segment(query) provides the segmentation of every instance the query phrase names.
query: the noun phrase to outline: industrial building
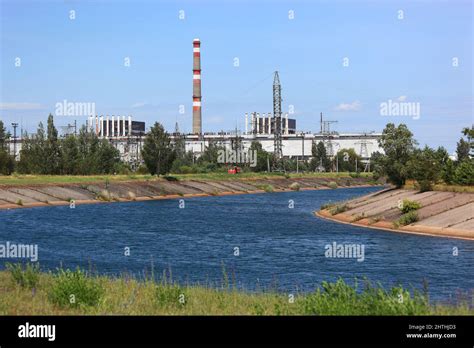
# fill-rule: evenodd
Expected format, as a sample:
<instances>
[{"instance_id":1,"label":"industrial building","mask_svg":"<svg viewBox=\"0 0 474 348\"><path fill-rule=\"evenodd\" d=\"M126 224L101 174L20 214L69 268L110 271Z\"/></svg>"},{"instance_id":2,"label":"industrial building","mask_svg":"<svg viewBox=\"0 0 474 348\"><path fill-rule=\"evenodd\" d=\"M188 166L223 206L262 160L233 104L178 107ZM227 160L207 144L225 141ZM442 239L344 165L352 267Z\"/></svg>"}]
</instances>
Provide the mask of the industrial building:
<instances>
[{"instance_id":1,"label":"industrial building","mask_svg":"<svg viewBox=\"0 0 474 348\"><path fill-rule=\"evenodd\" d=\"M320 117L320 130L316 133L296 129L296 119L289 117L288 113L282 114L281 97L281 85L278 72L274 73L273 90L273 113L248 112L243 115L245 127L243 131L239 130L215 133L202 132L203 121L202 116L201 63L201 43L200 39L193 39L193 88L192 101L193 105L192 130L191 134L180 134L177 130L171 134L172 141L177 136L184 138L186 151L191 151L199 156L211 142L231 149L234 142L238 137L242 151L247 151L253 141L260 141L264 150L276 154L275 158L296 158L302 160L310 160L312 145L321 141L325 144L326 150L330 157L334 156L340 149L352 149L367 162L375 151L383 152L378 143L381 134L373 132L367 133L339 133L331 130L331 125L337 121L324 120L321 112ZM146 133L145 122L131 120L133 116L109 115L93 115L87 118L86 126L87 130L95 133L98 137L107 139L120 151L122 161L129 163L134 167L142 163L141 151ZM21 139L10 139L10 145L11 153L16 152L18 158L21 147Z\"/></svg>"}]
</instances>

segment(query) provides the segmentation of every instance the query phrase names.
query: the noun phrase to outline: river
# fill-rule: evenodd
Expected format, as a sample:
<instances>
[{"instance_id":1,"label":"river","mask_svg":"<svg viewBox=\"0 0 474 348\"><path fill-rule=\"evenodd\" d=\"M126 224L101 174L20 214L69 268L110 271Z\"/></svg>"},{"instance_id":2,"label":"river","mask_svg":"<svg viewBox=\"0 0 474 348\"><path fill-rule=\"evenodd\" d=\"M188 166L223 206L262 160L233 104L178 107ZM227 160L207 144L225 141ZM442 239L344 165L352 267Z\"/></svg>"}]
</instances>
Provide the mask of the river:
<instances>
[{"instance_id":1,"label":"river","mask_svg":"<svg viewBox=\"0 0 474 348\"><path fill-rule=\"evenodd\" d=\"M103 274L116 275L126 272L138 277L154 273L158 279L164 270L171 270L173 279L182 283L217 285L222 283L224 267L231 283L249 290L270 288L282 291L311 291L324 280L332 281L341 277L352 284L355 278L366 278L387 287L399 284L420 289L426 281L431 299L450 300L474 289L474 242L470 241L395 233L347 225L320 219L313 214L323 203L348 199L381 189L370 187L329 190L202 197L166 200L102 204L79 205L72 209L66 206L29 208L0 211L0 243L38 244L41 268L53 270L61 265L70 268L78 266ZM325 255L328 245L355 244L364 247L364 258L330 258ZM0 267L15 260L2 258ZM453 248L457 248L458 256L453 255Z\"/></svg>"}]
</instances>

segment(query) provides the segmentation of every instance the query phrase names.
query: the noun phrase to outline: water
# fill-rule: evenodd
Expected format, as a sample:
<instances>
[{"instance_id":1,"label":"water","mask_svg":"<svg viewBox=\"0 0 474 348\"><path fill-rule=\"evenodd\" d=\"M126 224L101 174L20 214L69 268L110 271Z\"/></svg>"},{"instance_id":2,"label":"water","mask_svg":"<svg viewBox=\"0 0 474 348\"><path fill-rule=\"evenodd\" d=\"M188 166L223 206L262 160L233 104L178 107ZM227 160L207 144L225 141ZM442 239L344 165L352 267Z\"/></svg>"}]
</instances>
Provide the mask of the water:
<instances>
[{"instance_id":1,"label":"water","mask_svg":"<svg viewBox=\"0 0 474 348\"><path fill-rule=\"evenodd\" d=\"M474 289L474 242L452 239L401 234L347 225L320 219L312 214L320 205L329 201L338 201L362 195L379 189L374 187L330 190L258 194L215 197L185 198L185 209L179 209L179 199L139 202L86 205L80 205L73 209L66 207L46 207L0 211L0 242L38 244L40 265L44 269L54 269L60 265L71 268L78 266L89 269L90 265L100 273L118 275L125 271L136 276L150 274L152 266L158 278L164 269L171 269L173 279L183 283L222 284L222 264L226 268L230 281L235 277L236 286L248 289L272 287L282 291L311 291L323 280L333 281L341 277L352 284L355 277L366 277L385 286L400 285L422 289L423 280L427 280L431 298L447 300ZM365 245L365 260L359 263L356 259L325 258L325 245L333 243L357 243ZM7 262L16 260L0 259L0 268ZM453 247L458 247L459 255L453 257ZM124 256L125 247L130 247L130 256ZM294 200L294 209L289 208L290 200ZM240 256L233 256L237 246Z\"/></svg>"}]
</instances>

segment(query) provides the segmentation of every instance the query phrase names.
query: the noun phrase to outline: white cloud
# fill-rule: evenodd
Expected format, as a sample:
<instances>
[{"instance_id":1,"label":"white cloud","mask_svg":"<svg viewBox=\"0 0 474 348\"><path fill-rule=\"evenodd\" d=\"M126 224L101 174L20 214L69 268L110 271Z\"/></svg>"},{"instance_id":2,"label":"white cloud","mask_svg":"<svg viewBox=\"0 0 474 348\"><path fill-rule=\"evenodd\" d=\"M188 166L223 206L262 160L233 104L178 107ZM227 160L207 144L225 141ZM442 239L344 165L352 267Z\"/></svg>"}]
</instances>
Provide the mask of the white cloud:
<instances>
[{"instance_id":1,"label":"white cloud","mask_svg":"<svg viewBox=\"0 0 474 348\"><path fill-rule=\"evenodd\" d=\"M139 102L134 104L130 107L133 108L140 108L145 106L148 105L146 102Z\"/></svg>"},{"instance_id":2,"label":"white cloud","mask_svg":"<svg viewBox=\"0 0 474 348\"><path fill-rule=\"evenodd\" d=\"M403 95L401 96L400 96L396 99L400 102L404 102L405 101L407 97Z\"/></svg>"},{"instance_id":3,"label":"white cloud","mask_svg":"<svg viewBox=\"0 0 474 348\"><path fill-rule=\"evenodd\" d=\"M358 101L355 101L351 103L342 103L336 106L335 109L337 111L356 111L360 109L361 105L362 104Z\"/></svg>"},{"instance_id":4,"label":"white cloud","mask_svg":"<svg viewBox=\"0 0 474 348\"><path fill-rule=\"evenodd\" d=\"M41 104L37 103L19 102L21 103L0 103L0 109L3 110L36 110L43 109L43 107Z\"/></svg>"}]
</instances>

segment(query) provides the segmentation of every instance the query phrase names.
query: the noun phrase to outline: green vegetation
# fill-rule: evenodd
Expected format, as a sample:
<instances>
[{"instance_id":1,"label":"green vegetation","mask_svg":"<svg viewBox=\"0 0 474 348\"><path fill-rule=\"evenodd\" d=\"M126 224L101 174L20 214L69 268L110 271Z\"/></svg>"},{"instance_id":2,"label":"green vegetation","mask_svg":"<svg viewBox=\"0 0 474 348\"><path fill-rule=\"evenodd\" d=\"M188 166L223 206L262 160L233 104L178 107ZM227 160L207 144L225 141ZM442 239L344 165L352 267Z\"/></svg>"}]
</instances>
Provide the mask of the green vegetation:
<instances>
[{"instance_id":1,"label":"green vegetation","mask_svg":"<svg viewBox=\"0 0 474 348\"><path fill-rule=\"evenodd\" d=\"M17 284L21 287L31 289L36 288L39 280L40 273L39 264L28 263L24 265L20 263L13 264L11 263L7 263L6 266L7 271L9 271L13 280Z\"/></svg>"},{"instance_id":2,"label":"green vegetation","mask_svg":"<svg viewBox=\"0 0 474 348\"><path fill-rule=\"evenodd\" d=\"M467 301L448 306L436 303L429 303L427 290L421 294L416 291L410 291L399 286L386 290L379 285L372 285L367 281L363 281L363 287L359 288L358 281L352 286L341 280L334 282L324 282L311 293L296 292L291 295L270 290L262 290L255 292L238 290L227 280L219 288L195 285L181 286L169 280L157 282L152 280L138 281L125 276L114 278L87 275L84 271L61 270L56 273L39 273L33 294L29 288L18 284L11 271L0 271L0 315L133 315L474 315L474 310Z\"/></svg>"},{"instance_id":3,"label":"green vegetation","mask_svg":"<svg viewBox=\"0 0 474 348\"><path fill-rule=\"evenodd\" d=\"M102 298L104 291L103 287L99 279L94 279L93 277L89 277L86 273L78 268L74 271L68 270L59 270L54 279L52 286L48 294L51 302L61 307L78 307L97 306Z\"/></svg>"},{"instance_id":4,"label":"green vegetation","mask_svg":"<svg viewBox=\"0 0 474 348\"><path fill-rule=\"evenodd\" d=\"M333 207L329 209L330 214L332 215L336 215L344 212L348 210L350 208L346 205L348 204L343 203L345 204L338 204Z\"/></svg>"},{"instance_id":5,"label":"green vegetation","mask_svg":"<svg viewBox=\"0 0 474 348\"><path fill-rule=\"evenodd\" d=\"M417 210L421 208L421 204L419 202L413 201L406 199L405 198L402 202L402 203L399 208L402 211L400 212L406 213Z\"/></svg>"},{"instance_id":6,"label":"green vegetation","mask_svg":"<svg viewBox=\"0 0 474 348\"><path fill-rule=\"evenodd\" d=\"M26 132L22 136L22 148L20 154L20 160L17 165L17 172L24 174L42 174L57 175L61 174L72 175L109 174L126 169L120 161L120 155L118 150L108 141L104 139L100 139L93 133L87 132L85 127L82 128L77 136L69 135L62 139L58 138L58 133L53 121L53 117L50 113L48 119L46 132L42 123L39 124L36 134L30 136Z\"/></svg>"},{"instance_id":7,"label":"green vegetation","mask_svg":"<svg viewBox=\"0 0 474 348\"><path fill-rule=\"evenodd\" d=\"M289 187L291 190L295 191L299 191L301 188L300 184L296 182L292 183Z\"/></svg>"},{"instance_id":8,"label":"green vegetation","mask_svg":"<svg viewBox=\"0 0 474 348\"><path fill-rule=\"evenodd\" d=\"M461 185L474 185L474 160L472 153L474 145L473 138L474 129L467 128L463 129L463 135L467 137L467 141L461 138L457 145L457 161L450 160L447 150L440 146L436 150L426 146L422 150L415 147L417 142L413 139L413 135L403 123L396 127L390 122L384 130L382 136L379 140L379 145L384 149L384 154L378 153L373 154L372 159L374 166L374 179L385 175L390 182L398 187L404 186L409 179L417 180L414 187L423 192L438 188L441 183L448 185L454 184Z\"/></svg>"},{"instance_id":9,"label":"green vegetation","mask_svg":"<svg viewBox=\"0 0 474 348\"><path fill-rule=\"evenodd\" d=\"M364 164L361 163L361 156L357 155L354 149L347 149L343 148L337 152L336 157L337 155L337 162L338 170L340 171L355 172L350 176L357 177L357 174L360 170L360 166ZM355 167L357 162L357 168Z\"/></svg>"},{"instance_id":10,"label":"green vegetation","mask_svg":"<svg viewBox=\"0 0 474 348\"><path fill-rule=\"evenodd\" d=\"M328 187L332 189L337 189L338 185L335 181L332 181L328 183Z\"/></svg>"},{"instance_id":11,"label":"green vegetation","mask_svg":"<svg viewBox=\"0 0 474 348\"><path fill-rule=\"evenodd\" d=\"M274 188L273 185L269 184L265 184L264 185L260 185L256 186L268 193L274 192Z\"/></svg>"},{"instance_id":12,"label":"green vegetation","mask_svg":"<svg viewBox=\"0 0 474 348\"><path fill-rule=\"evenodd\" d=\"M159 175L169 173L174 160L176 157L176 153L174 149L171 145L171 140L161 124L157 122L152 126L148 134L146 135L142 151L142 155L147 168L152 175L159 174Z\"/></svg>"},{"instance_id":13,"label":"green vegetation","mask_svg":"<svg viewBox=\"0 0 474 348\"><path fill-rule=\"evenodd\" d=\"M317 144L313 142L311 152L313 157L310 162L310 169L313 171L324 172L329 172L331 168L331 162L327 155L326 149L324 143L321 141Z\"/></svg>"},{"instance_id":14,"label":"green vegetation","mask_svg":"<svg viewBox=\"0 0 474 348\"><path fill-rule=\"evenodd\" d=\"M411 211L401 216L398 220L394 222L394 227L398 228L399 227L408 225L418 221L419 220L418 215L416 211Z\"/></svg>"},{"instance_id":15,"label":"green vegetation","mask_svg":"<svg viewBox=\"0 0 474 348\"><path fill-rule=\"evenodd\" d=\"M15 165L13 156L10 155L6 144L6 140L12 135L6 132L3 121L0 120L0 174L5 175L10 175L14 170L14 165Z\"/></svg>"}]
</instances>

